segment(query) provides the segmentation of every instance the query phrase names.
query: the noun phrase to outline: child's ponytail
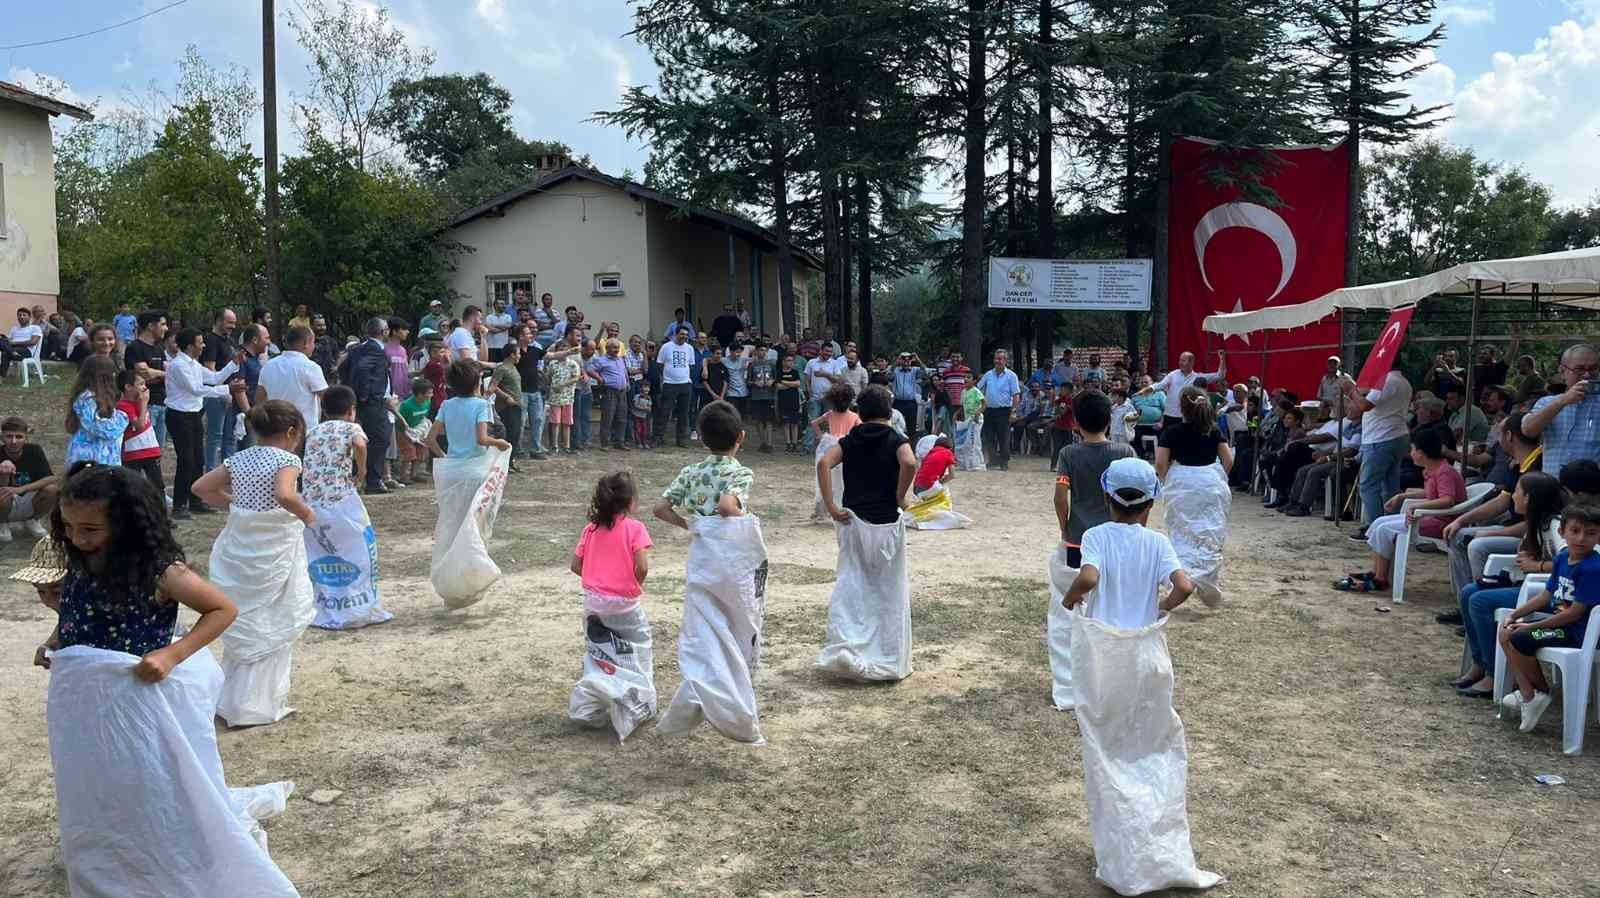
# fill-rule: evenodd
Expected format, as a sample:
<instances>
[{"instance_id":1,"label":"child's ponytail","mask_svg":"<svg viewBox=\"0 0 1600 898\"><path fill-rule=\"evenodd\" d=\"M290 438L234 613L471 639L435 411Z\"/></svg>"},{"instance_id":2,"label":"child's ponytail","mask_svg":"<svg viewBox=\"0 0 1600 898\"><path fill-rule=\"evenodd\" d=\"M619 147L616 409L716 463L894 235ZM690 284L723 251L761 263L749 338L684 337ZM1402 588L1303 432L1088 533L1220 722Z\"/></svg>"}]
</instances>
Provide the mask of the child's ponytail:
<instances>
[{"instance_id":1,"label":"child's ponytail","mask_svg":"<svg viewBox=\"0 0 1600 898\"><path fill-rule=\"evenodd\" d=\"M1194 430L1202 434L1208 433L1215 427L1216 421L1215 410L1206 392L1196 387L1191 386L1183 389L1180 394L1180 409L1183 420Z\"/></svg>"},{"instance_id":2,"label":"child's ponytail","mask_svg":"<svg viewBox=\"0 0 1600 898\"><path fill-rule=\"evenodd\" d=\"M611 529L619 518L626 515L636 496L635 484L630 474L626 472L617 472L603 477L598 481L589 507L588 518L591 523L597 526Z\"/></svg>"}]
</instances>

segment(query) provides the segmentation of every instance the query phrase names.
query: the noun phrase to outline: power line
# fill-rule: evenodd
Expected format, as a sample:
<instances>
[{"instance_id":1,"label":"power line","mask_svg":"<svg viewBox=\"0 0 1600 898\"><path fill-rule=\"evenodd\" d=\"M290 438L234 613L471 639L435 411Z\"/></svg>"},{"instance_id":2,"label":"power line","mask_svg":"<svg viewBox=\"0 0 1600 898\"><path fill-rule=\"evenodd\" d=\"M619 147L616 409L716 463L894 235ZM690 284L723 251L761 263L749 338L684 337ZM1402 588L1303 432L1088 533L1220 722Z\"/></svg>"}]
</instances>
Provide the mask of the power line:
<instances>
[{"instance_id":1,"label":"power line","mask_svg":"<svg viewBox=\"0 0 1600 898\"><path fill-rule=\"evenodd\" d=\"M182 5L189 0L177 0L175 2L130 19L97 29L85 32L48 40L36 41L4 46L0 46L0 51L20 49L47 45L65 42L99 34L135 23L177 6Z\"/></svg>"}]
</instances>

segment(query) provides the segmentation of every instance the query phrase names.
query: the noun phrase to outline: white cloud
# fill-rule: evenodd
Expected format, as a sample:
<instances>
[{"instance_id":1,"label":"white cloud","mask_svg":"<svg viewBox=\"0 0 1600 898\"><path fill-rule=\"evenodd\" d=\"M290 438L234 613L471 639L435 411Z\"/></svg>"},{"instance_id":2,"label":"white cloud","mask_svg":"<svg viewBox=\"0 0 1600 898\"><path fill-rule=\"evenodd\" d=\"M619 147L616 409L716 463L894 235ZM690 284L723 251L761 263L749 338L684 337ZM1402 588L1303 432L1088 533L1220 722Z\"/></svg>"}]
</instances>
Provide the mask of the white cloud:
<instances>
[{"instance_id":1,"label":"white cloud","mask_svg":"<svg viewBox=\"0 0 1600 898\"><path fill-rule=\"evenodd\" d=\"M634 86L631 62L615 43L597 38L595 42L595 50L599 57L611 66L619 97L627 88Z\"/></svg>"},{"instance_id":2,"label":"white cloud","mask_svg":"<svg viewBox=\"0 0 1600 898\"><path fill-rule=\"evenodd\" d=\"M1439 20L1463 27L1469 27L1491 23L1495 20L1495 10L1493 0L1460 0L1460 2L1445 3L1437 9L1436 16Z\"/></svg>"},{"instance_id":3,"label":"white cloud","mask_svg":"<svg viewBox=\"0 0 1600 898\"><path fill-rule=\"evenodd\" d=\"M1593 85L1600 82L1600 0L1589 0L1584 22L1570 19L1552 26L1527 53L1494 52L1490 69L1469 80L1454 94L1454 118L1442 127L1439 136L1452 143L1473 147L1481 158L1522 166L1530 175L1552 187L1557 203L1573 205L1587 201L1600 185L1593 152L1600 131L1600 108L1594 103Z\"/></svg>"},{"instance_id":4,"label":"white cloud","mask_svg":"<svg viewBox=\"0 0 1600 898\"><path fill-rule=\"evenodd\" d=\"M507 19L507 13L504 0L477 0L475 11L478 16L495 31L502 34L507 34L510 30L510 24Z\"/></svg>"}]
</instances>

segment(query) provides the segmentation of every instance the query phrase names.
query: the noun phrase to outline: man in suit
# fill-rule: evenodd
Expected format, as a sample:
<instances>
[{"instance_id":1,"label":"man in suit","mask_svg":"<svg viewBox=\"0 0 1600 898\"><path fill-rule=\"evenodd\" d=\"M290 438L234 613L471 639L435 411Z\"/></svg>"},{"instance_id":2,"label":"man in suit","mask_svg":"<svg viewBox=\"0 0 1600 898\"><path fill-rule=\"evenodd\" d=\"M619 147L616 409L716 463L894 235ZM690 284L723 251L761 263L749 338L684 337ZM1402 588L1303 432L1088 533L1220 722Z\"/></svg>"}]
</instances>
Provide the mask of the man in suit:
<instances>
[{"instance_id":1,"label":"man in suit","mask_svg":"<svg viewBox=\"0 0 1600 898\"><path fill-rule=\"evenodd\" d=\"M384 343L389 329L385 318L375 317L368 320L365 326L366 339L349 350L338 371L340 382L350 387L356 394L357 419L364 431L368 442L366 484L366 494L386 494L390 489L385 485L387 465L386 454L394 433L394 427L389 418L388 399L392 394L390 390L389 362ZM308 428L315 425L307 422Z\"/></svg>"}]
</instances>

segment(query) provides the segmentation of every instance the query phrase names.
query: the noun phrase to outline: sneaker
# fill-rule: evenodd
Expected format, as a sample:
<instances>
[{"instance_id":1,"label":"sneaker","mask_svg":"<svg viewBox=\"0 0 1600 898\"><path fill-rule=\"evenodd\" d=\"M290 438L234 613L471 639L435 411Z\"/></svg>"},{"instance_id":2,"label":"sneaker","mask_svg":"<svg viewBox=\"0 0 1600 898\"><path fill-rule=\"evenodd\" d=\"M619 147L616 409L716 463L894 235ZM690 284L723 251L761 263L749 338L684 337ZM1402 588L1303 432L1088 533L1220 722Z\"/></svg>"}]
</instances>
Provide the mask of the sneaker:
<instances>
[{"instance_id":1,"label":"sneaker","mask_svg":"<svg viewBox=\"0 0 1600 898\"><path fill-rule=\"evenodd\" d=\"M186 521L192 519L192 512L187 508L175 508L171 514L171 518L176 521Z\"/></svg>"},{"instance_id":2,"label":"sneaker","mask_svg":"<svg viewBox=\"0 0 1600 898\"><path fill-rule=\"evenodd\" d=\"M407 485L401 482L392 478L384 481L384 486L391 490L402 489Z\"/></svg>"},{"instance_id":3,"label":"sneaker","mask_svg":"<svg viewBox=\"0 0 1600 898\"><path fill-rule=\"evenodd\" d=\"M28 520L23 524L24 528L29 535L38 538L44 538L49 534L38 518Z\"/></svg>"},{"instance_id":4,"label":"sneaker","mask_svg":"<svg viewBox=\"0 0 1600 898\"><path fill-rule=\"evenodd\" d=\"M549 456L543 452L534 452L529 456L532 460L539 461L547 460Z\"/></svg>"},{"instance_id":5,"label":"sneaker","mask_svg":"<svg viewBox=\"0 0 1600 898\"><path fill-rule=\"evenodd\" d=\"M1520 710L1521 715L1520 732L1530 732L1537 726L1538 722L1550 705L1552 700L1550 694L1546 692L1536 692L1533 698L1521 703Z\"/></svg>"},{"instance_id":6,"label":"sneaker","mask_svg":"<svg viewBox=\"0 0 1600 898\"><path fill-rule=\"evenodd\" d=\"M1363 543L1367 542L1367 536L1364 529L1354 531L1348 538L1351 542Z\"/></svg>"},{"instance_id":7,"label":"sneaker","mask_svg":"<svg viewBox=\"0 0 1600 898\"><path fill-rule=\"evenodd\" d=\"M1459 609L1443 612L1435 615L1436 622L1443 625L1458 625L1463 623L1463 619Z\"/></svg>"},{"instance_id":8,"label":"sneaker","mask_svg":"<svg viewBox=\"0 0 1600 898\"><path fill-rule=\"evenodd\" d=\"M1305 506L1296 504L1292 504L1284 509L1283 513L1288 517L1308 517L1310 513L1309 509Z\"/></svg>"},{"instance_id":9,"label":"sneaker","mask_svg":"<svg viewBox=\"0 0 1600 898\"><path fill-rule=\"evenodd\" d=\"M1502 707L1509 711L1516 712L1521 708L1523 701L1519 690L1514 689L1501 700Z\"/></svg>"}]
</instances>

